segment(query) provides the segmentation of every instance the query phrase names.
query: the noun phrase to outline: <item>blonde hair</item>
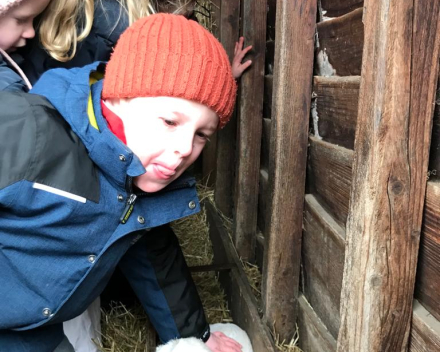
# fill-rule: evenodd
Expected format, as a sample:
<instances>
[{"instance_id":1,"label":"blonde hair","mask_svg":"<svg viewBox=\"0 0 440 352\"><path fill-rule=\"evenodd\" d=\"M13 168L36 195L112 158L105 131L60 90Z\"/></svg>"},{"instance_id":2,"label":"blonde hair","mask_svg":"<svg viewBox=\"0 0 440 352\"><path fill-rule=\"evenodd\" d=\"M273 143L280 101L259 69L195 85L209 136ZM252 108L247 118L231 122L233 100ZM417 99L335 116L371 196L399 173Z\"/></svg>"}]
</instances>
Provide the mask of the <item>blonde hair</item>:
<instances>
[{"instance_id":1,"label":"blonde hair","mask_svg":"<svg viewBox=\"0 0 440 352\"><path fill-rule=\"evenodd\" d=\"M76 55L77 43L85 39L90 33L93 23L95 4L95 0L52 0L42 15L40 22L39 31L40 41L51 57L62 62L66 62L70 60ZM122 10L128 14L129 24L133 23L140 18L155 12L149 0L113 0L119 2L121 6L120 18L122 15Z\"/></svg>"}]
</instances>

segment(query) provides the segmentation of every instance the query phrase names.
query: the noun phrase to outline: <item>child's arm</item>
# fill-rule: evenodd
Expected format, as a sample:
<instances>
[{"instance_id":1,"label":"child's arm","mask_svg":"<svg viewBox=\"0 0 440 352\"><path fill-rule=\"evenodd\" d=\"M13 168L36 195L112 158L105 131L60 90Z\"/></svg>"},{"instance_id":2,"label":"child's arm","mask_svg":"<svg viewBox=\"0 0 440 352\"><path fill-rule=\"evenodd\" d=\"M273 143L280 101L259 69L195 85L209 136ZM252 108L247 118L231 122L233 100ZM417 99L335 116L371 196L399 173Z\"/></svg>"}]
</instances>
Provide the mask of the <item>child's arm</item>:
<instances>
[{"instance_id":1,"label":"child's arm","mask_svg":"<svg viewBox=\"0 0 440 352\"><path fill-rule=\"evenodd\" d=\"M141 239L129 249L120 262L119 266L137 295L148 314L163 343L175 338L192 337L200 338L205 341L209 336L209 325L206 320L202 304L199 297L176 236L168 224L153 229L145 233Z\"/></svg>"},{"instance_id":2,"label":"child's arm","mask_svg":"<svg viewBox=\"0 0 440 352\"><path fill-rule=\"evenodd\" d=\"M249 46L244 49L243 48L244 42L244 38L240 37L238 42L236 42L234 52L234 57L232 63L232 73L235 79L236 79L240 78L244 71L252 64L252 60L247 60L246 62L242 63L242 61L247 53L252 49L252 46Z\"/></svg>"}]
</instances>

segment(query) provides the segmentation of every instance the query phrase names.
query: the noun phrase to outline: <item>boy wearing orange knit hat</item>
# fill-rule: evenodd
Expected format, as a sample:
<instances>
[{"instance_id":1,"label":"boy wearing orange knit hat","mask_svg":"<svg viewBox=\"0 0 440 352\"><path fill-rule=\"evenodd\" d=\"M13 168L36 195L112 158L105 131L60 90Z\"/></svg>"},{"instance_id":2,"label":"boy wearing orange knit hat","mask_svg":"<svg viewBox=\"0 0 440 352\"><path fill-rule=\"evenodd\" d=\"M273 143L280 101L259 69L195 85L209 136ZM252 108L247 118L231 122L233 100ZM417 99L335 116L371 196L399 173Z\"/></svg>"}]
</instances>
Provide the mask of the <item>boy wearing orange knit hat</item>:
<instances>
[{"instance_id":1,"label":"boy wearing orange knit hat","mask_svg":"<svg viewBox=\"0 0 440 352\"><path fill-rule=\"evenodd\" d=\"M158 14L139 20L122 35L108 64L96 63L76 70L54 69L43 75L30 94L4 92L0 93L0 263L0 346L7 352L48 352L69 350L62 329L62 323L81 314L102 291L116 266L120 266L144 307L163 342L182 337L200 337L213 352L239 352L241 348L238 343L219 333L211 334L198 296L175 235L162 227L174 220L193 214L200 210L195 189L195 180L184 172L198 157L210 136L228 122L234 106L236 89L227 55L218 41L200 25L181 16Z\"/></svg>"}]
</instances>

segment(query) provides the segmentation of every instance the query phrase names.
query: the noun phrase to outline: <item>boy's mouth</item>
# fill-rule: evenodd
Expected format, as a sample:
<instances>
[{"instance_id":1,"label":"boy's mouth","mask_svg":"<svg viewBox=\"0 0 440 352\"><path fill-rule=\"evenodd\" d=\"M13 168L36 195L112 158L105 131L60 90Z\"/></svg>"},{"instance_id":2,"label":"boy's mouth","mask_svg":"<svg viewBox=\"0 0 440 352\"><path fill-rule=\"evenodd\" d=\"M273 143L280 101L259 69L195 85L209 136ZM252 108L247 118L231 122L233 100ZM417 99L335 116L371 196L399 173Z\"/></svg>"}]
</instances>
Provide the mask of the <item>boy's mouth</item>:
<instances>
[{"instance_id":1,"label":"boy's mouth","mask_svg":"<svg viewBox=\"0 0 440 352\"><path fill-rule=\"evenodd\" d=\"M174 169L170 169L165 166L158 164L154 164L153 166L155 170L159 177L162 176L164 176L160 178L170 178L177 173L176 172Z\"/></svg>"}]
</instances>

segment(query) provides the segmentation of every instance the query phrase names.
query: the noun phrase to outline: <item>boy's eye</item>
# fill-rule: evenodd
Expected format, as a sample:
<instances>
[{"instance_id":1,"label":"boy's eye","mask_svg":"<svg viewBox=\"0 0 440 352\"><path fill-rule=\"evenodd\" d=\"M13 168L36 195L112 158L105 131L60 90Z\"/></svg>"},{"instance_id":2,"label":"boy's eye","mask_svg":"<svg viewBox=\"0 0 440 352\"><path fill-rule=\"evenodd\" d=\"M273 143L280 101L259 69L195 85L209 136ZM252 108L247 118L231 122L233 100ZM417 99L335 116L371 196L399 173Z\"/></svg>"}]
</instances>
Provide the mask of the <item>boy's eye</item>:
<instances>
[{"instance_id":1,"label":"boy's eye","mask_svg":"<svg viewBox=\"0 0 440 352\"><path fill-rule=\"evenodd\" d=\"M197 136L207 141L209 141L209 137L205 134L201 132L196 133Z\"/></svg>"},{"instance_id":2,"label":"boy's eye","mask_svg":"<svg viewBox=\"0 0 440 352\"><path fill-rule=\"evenodd\" d=\"M176 122L168 119L163 119L164 123L169 126L175 126L176 124Z\"/></svg>"}]
</instances>

